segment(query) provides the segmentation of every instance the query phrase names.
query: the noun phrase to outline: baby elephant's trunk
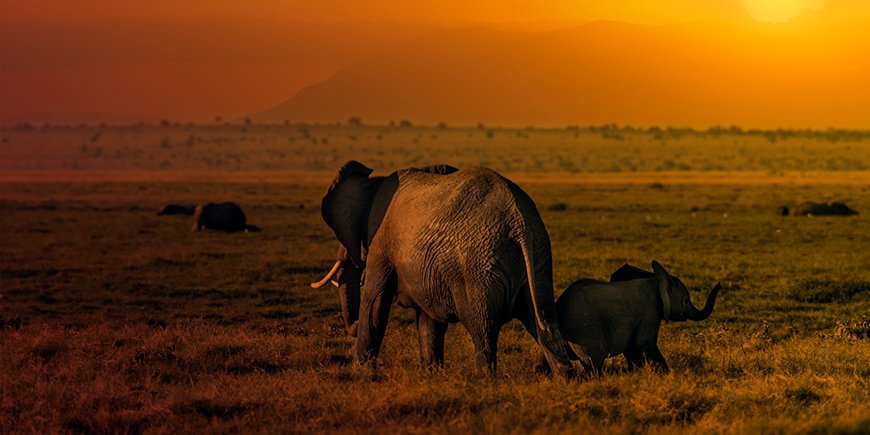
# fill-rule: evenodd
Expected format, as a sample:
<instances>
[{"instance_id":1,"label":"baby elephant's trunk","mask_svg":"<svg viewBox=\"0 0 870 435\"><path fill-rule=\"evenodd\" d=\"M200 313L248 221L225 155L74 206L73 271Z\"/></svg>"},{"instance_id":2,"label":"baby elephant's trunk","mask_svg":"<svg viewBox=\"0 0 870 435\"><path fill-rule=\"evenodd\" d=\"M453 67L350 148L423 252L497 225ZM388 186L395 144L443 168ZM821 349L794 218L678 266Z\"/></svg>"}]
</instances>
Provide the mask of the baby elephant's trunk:
<instances>
[{"instance_id":1,"label":"baby elephant's trunk","mask_svg":"<svg viewBox=\"0 0 870 435\"><path fill-rule=\"evenodd\" d=\"M718 293L721 288L721 284L718 282L708 296L706 303L703 309L699 310L692 305L692 312L688 315L688 319L695 321L699 321L707 319L711 314L713 310L715 302L716 297Z\"/></svg>"}]
</instances>

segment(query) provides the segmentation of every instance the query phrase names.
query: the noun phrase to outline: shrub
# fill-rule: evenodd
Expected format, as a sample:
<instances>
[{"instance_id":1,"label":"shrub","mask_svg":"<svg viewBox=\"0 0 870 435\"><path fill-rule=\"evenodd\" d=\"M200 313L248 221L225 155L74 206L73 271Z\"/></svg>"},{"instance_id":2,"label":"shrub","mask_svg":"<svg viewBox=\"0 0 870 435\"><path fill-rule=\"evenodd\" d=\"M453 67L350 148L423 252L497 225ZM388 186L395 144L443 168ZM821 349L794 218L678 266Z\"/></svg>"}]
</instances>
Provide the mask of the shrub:
<instances>
[{"instance_id":1,"label":"shrub","mask_svg":"<svg viewBox=\"0 0 870 435\"><path fill-rule=\"evenodd\" d=\"M861 320L843 321L838 321L835 330L835 337L856 339L863 340L861 339L870 338L870 317L864 315Z\"/></svg>"}]
</instances>

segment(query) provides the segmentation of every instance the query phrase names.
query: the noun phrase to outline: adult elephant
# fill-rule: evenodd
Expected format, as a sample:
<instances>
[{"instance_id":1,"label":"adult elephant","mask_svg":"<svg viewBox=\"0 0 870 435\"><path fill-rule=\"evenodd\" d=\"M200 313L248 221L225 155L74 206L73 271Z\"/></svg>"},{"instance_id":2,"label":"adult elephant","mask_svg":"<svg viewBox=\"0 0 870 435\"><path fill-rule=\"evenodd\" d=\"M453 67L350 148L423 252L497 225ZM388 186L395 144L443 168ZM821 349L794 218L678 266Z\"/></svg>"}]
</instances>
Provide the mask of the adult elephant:
<instances>
[{"instance_id":1,"label":"adult elephant","mask_svg":"<svg viewBox=\"0 0 870 435\"><path fill-rule=\"evenodd\" d=\"M818 203L812 202L804 202L797 205L794 212L794 216L846 216L857 215L857 212L841 202Z\"/></svg>"},{"instance_id":2,"label":"adult elephant","mask_svg":"<svg viewBox=\"0 0 870 435\"><path fill-rule=\"evenodd\" d=\"M248 231L255 232L260 231L259 227L247 224L245 212L237 204L230 202L222 203L209 203L196 206L194 213L194 221L193 230L198 232L204 229L209 230L216 230L228 232L235 232Z\"/></svg>"},{"instance_id":3,"label":"adult elephant","mask_svg":"<svg viewBox=\"0 0 870 435\"><path fill-rule=\"evenodd\" d=\"M557 374L567 376L573 373L555 318L550 241L545 227L533 201L518 186L489 169L477 168L458 171L406 169L380 177L369 177L373 170L356 161L350 161L340 169L322 201L321 214L342 245L333 268L314 288L324 285L337 276L344 320L349 332L356 336L354 349L358 362L374 362L380 350L392 301L396 297L400 306L413 308L416 312L421 364L426 367L443 365L444 337L449 323L460 322L471 336L477 355L478 366L494 372L497 365L497 346L500 327L514 318L519 319L538 343ZM365 269L365 283L359 283Z\"/></svg>"}]
</instances>

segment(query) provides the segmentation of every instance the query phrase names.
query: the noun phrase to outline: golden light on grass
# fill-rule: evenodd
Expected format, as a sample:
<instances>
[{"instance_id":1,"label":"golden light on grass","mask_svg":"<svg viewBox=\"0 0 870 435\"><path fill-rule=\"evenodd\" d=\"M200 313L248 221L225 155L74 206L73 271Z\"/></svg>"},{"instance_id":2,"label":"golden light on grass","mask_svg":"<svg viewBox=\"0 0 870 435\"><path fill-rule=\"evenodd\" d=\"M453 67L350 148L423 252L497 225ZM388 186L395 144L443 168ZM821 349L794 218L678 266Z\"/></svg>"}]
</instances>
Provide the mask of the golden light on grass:
<instances>
[{"instance_id":1,"label":"golden light on grass","mask_svg":"<svg viewBox=\"0 0 870 435\"><path fill-rule=\"evenodd\" d=\"M826 0L744 0L743 2L747 11L755 20L763 22L779 23L786 22L796 17L806 10L810 10L814 11L819 10L824 6Z\"/></svg>"},{"instance_id":2,"label":"golden light on grass","mask_svg":"<svg viewBox=\"0 0 870 435\"><path fill-rule=\"evenodd\" d=\"M524 2L498 0L249 2L151 0L149 6L108 0L0 0L0 388L0 433L186 433L191 432L318 433L422 432L427 433L870 433L870 261L870 92L870 0L614 0L552 0ZM535 372L540 347L518 320L502 325L497 343L498 373L491 377L478 374L476 346L463 324L448 327L443 369L421 370L416 311L392 307L376 369L355 361L355 339L347 331L341 296L334 289L310 287L334 266L338 241L322 217L323 195L339 168L350 159L362 162L380 177L399 169L444 164L458 168L487 167L514 181L534 201L548 234L555 297L580 279L606 280L624 263L646 268L655 259L685 282L697 307L713 282L723 284L711 317L703 321L662 323L658 343L671 372L631 371L622 355L605 361L603 376L565 382ZM440 249L448 267L426 260L419 268L449 287L458 252L451 234L392 257L397 303L418 280L412 262ZM203 204L235 202L262 232L191 231L194 216L157 212L167 204ZM841 203L858 215L826 216L808 203ZM458 189L474 215L483 215L480 196ZM379 226L367 239L379 243L386 234Z\"/></svg>"}]
</instances>

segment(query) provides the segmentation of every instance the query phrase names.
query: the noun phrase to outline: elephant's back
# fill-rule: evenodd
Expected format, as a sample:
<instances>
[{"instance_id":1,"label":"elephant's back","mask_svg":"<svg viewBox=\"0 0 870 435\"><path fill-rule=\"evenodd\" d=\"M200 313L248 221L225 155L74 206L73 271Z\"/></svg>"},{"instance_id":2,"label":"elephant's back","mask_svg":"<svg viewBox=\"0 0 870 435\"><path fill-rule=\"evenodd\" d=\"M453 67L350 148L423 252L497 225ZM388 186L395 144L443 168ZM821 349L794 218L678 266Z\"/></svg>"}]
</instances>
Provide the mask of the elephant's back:
<instances>
[{"instance_id":1,"label":"elephant's back","mask_svg":"<svg viewBox=\"0 0 870 435\"><path fill-rule=\"evenodd\" d=\"M399 187L387 217L391 229L396 235L390 239L399 245L392 251L402 253L395 260L403 277L421 277L422 282L407 282L407 286L444 286L454 291L469 289L502 289L489 297L505 298L504 303L509 304L516 292L526 280L526 271L521 250L513 238L523 218L517 211L515 195L508 181L492 170L481 168L469 168L445 176L416 172L400 174ZM549 243L535 246L548 254L538 258L549 261Z\"/></svg>"},{"instance_id":2,"label":"elephant's back","mask_svg":"<svg viewBox=\"0 0 870 435\"><path fill-rule=\"evenodd\" d=\"M241 231L245 229L246 223L246 217L244 211L237 204L230 202L222 203L210 203L203 205L201 210L198 215L199 217L199 224L206 228L223 230L228 231Z\"/></svg>"},{"instance_id":3,"label":"elephant's back","mask_svg":"<svg viewBox=\"0 0 870 435\"><path fill-rule=\"evenodd\" d=\"M415 171L400 173L398 187L391 210L395 225L403 228L403 233L416 240L421 232L447 236L464 233L499 233L505 228L515 224L515 196L508 181L492 170L484 168L469 168L445 175L441 175Z\"/></svg>"},{"instance_id":4,"label":"elephant's back","mask_svg":"<svg viewBox=\"0 0 870 435\"><path fill-rule=\"evenodd\" d=\"M396 196L405 201L427 204L433 213L442 212L460 214L472 208L487 205L501 205L500 211L508 212L518 203L532 202L530 198L518 186L491 169L478 167L473 167L445 174L440 174L411 169L398 172L398 190Z\"/></svg>"},{"instance_id":5,"label":"elephant's back","mask_svg":"<svg viewBox=\"0 0 870 435\"><path fill-rule=\"evenodd\" d=\"M843 203L837 202L825 203L805 202L797 205L793 214L797 216L812 215L822 216L829 215L847 216L857 214L856 212Z\"/></svg>"},{"instance_id":6,"label":"elephant's back","mask_svg":"<svg viewBox=\"0 0 870 435\"><path fill-rule=\"evenodd\" d=\"M604 282L588 279L582 279L573 283L556 299L557 313L560 323L564 321L572 324L582 321L586 321L590 319L594 313L601 311L601 301L595 299L594 295L604 293L608 291Z\"/></svg>"}]
</instances>

